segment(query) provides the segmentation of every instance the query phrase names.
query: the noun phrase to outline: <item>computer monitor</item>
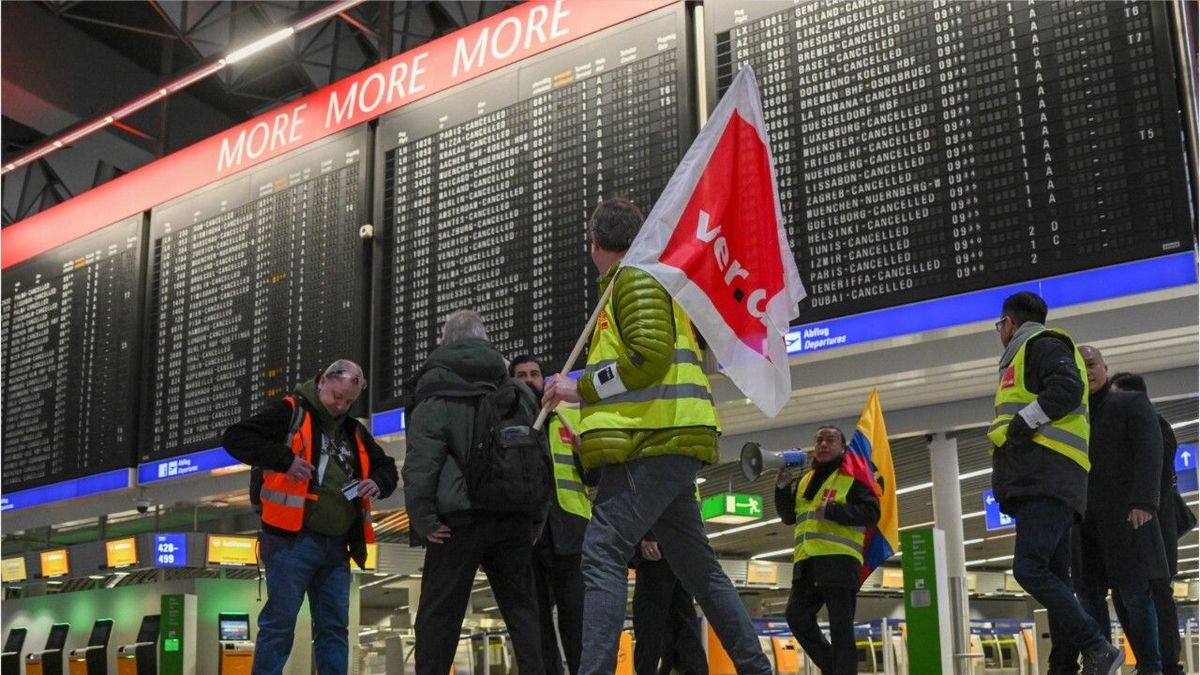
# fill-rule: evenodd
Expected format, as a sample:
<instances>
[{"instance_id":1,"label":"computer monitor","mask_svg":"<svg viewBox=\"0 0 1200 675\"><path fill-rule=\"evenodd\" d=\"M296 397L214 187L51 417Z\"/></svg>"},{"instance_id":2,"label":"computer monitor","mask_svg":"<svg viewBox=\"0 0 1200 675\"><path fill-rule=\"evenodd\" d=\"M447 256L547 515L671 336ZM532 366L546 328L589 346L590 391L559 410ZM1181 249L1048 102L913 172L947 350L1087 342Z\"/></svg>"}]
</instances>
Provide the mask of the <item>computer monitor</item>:
<instances>
[{"instance_id":1,"label":"computer monitor","mask_svg":"<svg viewBox=\"0 0 1200 675\"><path fill-rule=\"evenodd\" d=\"M143 618L137 636L136 641L140 643L147 642L157 642L159 636L160 624L160 615L148 615Z\"/></svg>"},{"instance_id":2,"label":"computer monitor","mask_svg":"<svg viewBox=\"0 0 1200 675\"><path fill-rule=\"evenodd\" d=\"M100 619L95 622L87 644L89 646L107 646L113 625L113 619Z\"/></svg>"},{"instance_id":3,"label":"computer monitor","mask_svg":"<svg viewBox=\"0 0 1200 675\"><path fill-rule=\"evenodd\" d=\"M3 652L21 652L27 632L27 629L23 627L15 627L10 630L3 647Z\"/></svg>"},{"instance_id":4,"label":"computer monitor","mask_svg":"<svg viewBox=\"0 0 1200 675\"><path fill-rule=\"evenodd\" d=\"M69 629L69 623L60 623L53 625L46 642L45 650L60 650L64 647Z\"/></svg>"},{"instance_id":5,"label":"computer monitor","mask_svg":"<svg viewBox=\"0 0 1200 675\"><path fill-rule=\"evenodd\" d=\"M221 613L218 620L219 628L219 640L224 641L244 641L250 639L249 614L229 613Z\"/></svg>"}]
</instances>

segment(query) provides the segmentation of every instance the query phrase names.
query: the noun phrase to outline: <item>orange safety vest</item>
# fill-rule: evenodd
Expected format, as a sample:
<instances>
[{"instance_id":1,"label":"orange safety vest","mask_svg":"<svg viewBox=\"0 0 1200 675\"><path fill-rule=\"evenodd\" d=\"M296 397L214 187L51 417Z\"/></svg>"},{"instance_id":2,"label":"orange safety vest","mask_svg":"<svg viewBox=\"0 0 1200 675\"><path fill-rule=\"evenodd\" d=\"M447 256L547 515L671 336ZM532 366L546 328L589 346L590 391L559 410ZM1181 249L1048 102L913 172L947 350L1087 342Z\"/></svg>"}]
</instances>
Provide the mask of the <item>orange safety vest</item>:
<instances>
[{"instance_id":1,"label":"orange safety vest","mask_svg":"<svg viewBox=\"0 0 1200 675\"><path fill-rule=\"evenodd\" d=\"M261 518L264 523L283 530L293 532L299 531L302 527L306 500L316 500L316 496L309 493L308 484L290 478L286 472L264 470L261 492L262 511ZM313 422L311 412L304 408L302 421L290 439L292 452L312 464L312 453ZM370 499L362 498L362 512L363 532L366 543L374 543L376 539L370 513ZM366 448L357 431L355 437L362 476L368 476L370 469L369 459ZM284 398L294 409L298 402L290 395Z\"/></svg>"}]
</instances>

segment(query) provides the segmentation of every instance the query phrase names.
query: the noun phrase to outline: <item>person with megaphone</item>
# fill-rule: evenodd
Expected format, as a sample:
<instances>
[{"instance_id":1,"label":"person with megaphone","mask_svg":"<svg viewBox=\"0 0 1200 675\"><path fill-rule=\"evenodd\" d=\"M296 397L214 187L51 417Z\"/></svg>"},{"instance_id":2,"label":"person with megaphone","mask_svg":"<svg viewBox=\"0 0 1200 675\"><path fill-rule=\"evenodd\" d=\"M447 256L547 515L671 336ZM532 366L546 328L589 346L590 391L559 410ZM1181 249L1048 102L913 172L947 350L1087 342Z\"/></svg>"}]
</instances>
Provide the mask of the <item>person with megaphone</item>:
<instances>
[{"instance_id":1,"label":"person with megaphone","mask_svg":"<svg viewBox=\"0 0 1200 675\"><path fill-rule=\"evenodd\" d=\"M875 487L865 483L870 474L852 473L843 463L847 456L847 440L841 428L823 424L815 433L811 464L797 480L791 472L796 456L788 457L787 453L759 453L759 472L764 458L779 465L774 499L782 522L795 526L793 582L785 614L788 625L803 649L824 675L854 675L857 671L857 658L853 628L857 592L860 586L866 528L876 525L881 514ZM823 604L827 608L831 640L825 638L817 622L817 614Z\"/></svg>"}]
</instances>

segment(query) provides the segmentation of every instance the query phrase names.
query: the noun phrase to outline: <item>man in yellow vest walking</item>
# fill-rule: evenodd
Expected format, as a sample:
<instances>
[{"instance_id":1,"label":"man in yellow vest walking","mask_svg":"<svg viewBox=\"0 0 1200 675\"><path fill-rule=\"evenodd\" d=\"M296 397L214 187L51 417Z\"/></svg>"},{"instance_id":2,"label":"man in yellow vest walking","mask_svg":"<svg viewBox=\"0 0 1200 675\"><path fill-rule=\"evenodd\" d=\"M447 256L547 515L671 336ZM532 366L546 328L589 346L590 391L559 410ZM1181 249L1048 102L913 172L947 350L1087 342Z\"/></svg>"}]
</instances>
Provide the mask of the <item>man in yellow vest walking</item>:
<instances>
[{"instance_id":1,"label":"man in yellow vest walking","mask_svg":"<svg viewBox=\"0 0 1200 675\"><path fill-rule=\"evenodd\" d=\"M860 587L866 529L879 521L880 506L874 487L858 480L847 470L841 470L847 447L845 435L839 427L824 425L818 428L814 437L813 464L798 481L793 481L789 471L781 469L777 480L775 498L777 510L784 523L796 525L792 588L785 613L789 627L801 646L825 675L856 675L857 657L853 627L857 593ZM827 607L831 639L827 641L817 623L817 614L822 604Z\"/></svg>"},{"instance_id":2,"label":"man in yellow vest walking","mask_svg":"<svg viewBox=\"0 0 1200 675\"><path fill-rule=\"evenodd\" d=\"M581 570L581 551L584 534L591 515L591 504L587 496L574 447L576 441L571 430L578 428L579 414L575 408L562 407L550 417L546 427L553 463L554 493L541 535L534 545L533 563L541 628L543 662L547 675L561 675L564 656L571 675L578 674L582 639L583 581ZM527 353L514 358L509 365L509 375L527 384L540 399L544 390L544 370L540 361ZM557 633L555 627L553 609L557 609Z\"/></svg>"},{"instance_id":3,"label":"man in yellow vest walking","mask_svg":"<svg viewBox=\"0 0 1200 675\"><path fill-rule=\"evenodd\" d=\"M994 443L992 483L994 494L1002 510L1017 520L1012 573L1020 585L1047 609L1055 652L1067 654L1071 648L1083 654L1083 675L1114 675L1121 666L1120 651L1105 639L1099 626L1083 609L1073 592L1069 577L1072 525L1081 521L1086 507L1090 462L1088 452L1089 424L1085 366L1078 349L1066 332L1044 326L1048 309L1043 299L1032 292L1019 292L1005 299L1001 315L995 326L1005 350L1000 361L993 421L987 437ZM1051 675L1074 673L1075 663L1054 663L1052 658Z\"/></svg>"},{"instance_id":4,"label":"man in yellow vest walking","mask_svg":"<svg viewBox=\"0 0 1200 675\"><path fill-rule=\"evenodd\" d=\"M662 545L667 560L686 588L693 593L740 673L756 675L772 672L739 596L720 567L704 533L693 485L700 466L719 461L719 426L707 377L702 370L699 348L684 310L652 276L637 268L619 266L644 220L638 207L625 198L612 198L598 205L590 220L592 258L600 275L600 290L613 283L612 293L596 322L584 373L576 381L556 375L546 387L542 405L552 408L562 401L580 403L581 458L585 471L599 470L597 494L583 546L584 606L589 628L584 637L580 671L585 675L609 675L615 671L618 642L627 600L626 562L633 547L651 530Z\"/></svg>"}]
</instances>

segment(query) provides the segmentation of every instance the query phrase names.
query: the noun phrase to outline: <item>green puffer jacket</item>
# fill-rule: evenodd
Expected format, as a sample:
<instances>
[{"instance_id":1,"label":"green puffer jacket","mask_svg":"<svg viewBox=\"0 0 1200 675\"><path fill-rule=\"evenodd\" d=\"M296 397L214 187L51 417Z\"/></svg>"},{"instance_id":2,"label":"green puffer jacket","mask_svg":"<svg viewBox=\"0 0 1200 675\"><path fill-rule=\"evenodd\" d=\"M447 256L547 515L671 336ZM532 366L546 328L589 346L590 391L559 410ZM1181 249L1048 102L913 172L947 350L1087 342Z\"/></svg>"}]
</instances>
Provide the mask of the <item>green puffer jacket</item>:
<instances>
[{"instance_id":1,"label":"green puffer jacket","mask_svg":"<svg viewBox=\"0 0 1200 675\"><path fill-rule=\"evenodd\" d=\"M475 416L475 403L470 399L443 398L429 394L439 391L471 389L473 383L500 384L509 378L506 363L502 355L486 340L466 339L434 349L418 374L416 392L417 403L408 417L405 458L402 470L405 504L412 528L422 540L442 524L452 527L473 521L471 504L462 470L471 442ZM539 408L534 395L523 383L517 383L524 392L527 412L532 419ZM531 514L535 533L539 531L546 515L544 507L540 513Z\"/></svg>"},{"instance_id":2,"label":"green puffer jacket","mask_svg":"<svg viewBox=\"0 0 1200 675\"><path fill-rule=\"evenodd\" d=\"M670 368L677 330L691 330L691 326L674 326L671 295L649 273L637 268L621 268L619 261L598 281L601 293L615 273L616 279L612 295L613 319L627 351L616 360L618 373L628 390L643 389L658 382ZM678 427L669 429L628 431L604 430L586 431L581 438L581 461L586 471L603 465L624 462L641 457L660 455L684 455L696 457L706 464L716 463L719 458L718 431L710 427ZM599 400L594 384L594 364L590 363L578 382L582 399L581 414L586 415L588 404Z\"/></svg>"}]
</instances>

